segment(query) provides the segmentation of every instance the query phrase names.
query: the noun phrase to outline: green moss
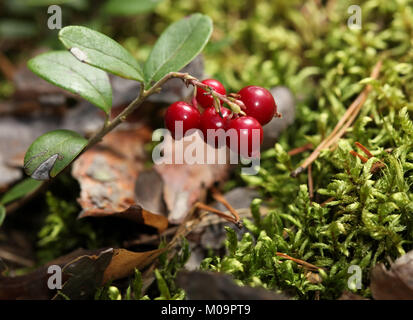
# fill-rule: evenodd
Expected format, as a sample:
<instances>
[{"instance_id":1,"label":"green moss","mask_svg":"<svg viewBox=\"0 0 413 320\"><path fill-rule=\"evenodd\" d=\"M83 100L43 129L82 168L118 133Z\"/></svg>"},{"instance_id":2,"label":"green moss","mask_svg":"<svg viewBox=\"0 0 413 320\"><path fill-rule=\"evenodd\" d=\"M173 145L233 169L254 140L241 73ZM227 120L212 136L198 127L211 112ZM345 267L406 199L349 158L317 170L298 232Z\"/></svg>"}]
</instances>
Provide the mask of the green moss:
<instances>
[{"instance_id":1,"label":"green moss","mask_svg":"<svg viewBox=\"0 0 413 320\"><path fill-rule=\"evenodd\" d=\"M85 221L76 219L79 211L79 207L76 203L63 200L54 196L51 192L46 192L46 201L49 212L40 231L38 232L37 253L39 263L45 263L65 254L80 247L85 247L89 249L94 249L98 247L97 238L96 234L91 225Z\"/></svg>"},{"instance_id":2,"label":"green moss","mask_svg":"<svg viewBox=\"0 0 413 320\"><path fill-rule=\"evenodd\" d=\"M189 4L178 1L165 1L157 13L167 20L196 9L210 15L215 21L215 34L206 54L206 70L236 91L247 83L265 86L288 85L297 96L297 117L295 123L281 137L276 147L263 153L260 173L256 176L242 177L246 183L259 189L266 204L271 210L266 218L244 223L253 232L237 242L230 230L228 236L228 254L224 257L209 258L203 263L204 268L232 273L241 283L291 291L298 298L314 298L314 291L320 291L322 298L337 298L347 286L348 267L354 264L361 265L363 273L363 289L357 293L369 296L369 272L374 264L396 258L413 247L413 197L412 193L413 177L412 81L413 73L411 37L413 33L413 1L386 2L375 0L361 2L362 30L350 30L347 25L349 1L335 2L335 7L319 7L315 2L281 1L216 1L194 1ZM316 194L313 202L309 200L306 173L293 180L289 174L310 152L289 158L287 151L310 142L316 145L329 133L367 82L374 86L356 121L334 151L323 151L312 167ZM275 256L276 250L325 268L320 285L311 283L297 264ZM365 145L375 156L365 164L349 153L357 141ZM383 65L378 81L368 78L373 66L381 57ZM373 175L370 170L373 163L382 160L386 167ZM331 197L335 199L324 206L319 204Z\"/></svg>"}]
</instances>

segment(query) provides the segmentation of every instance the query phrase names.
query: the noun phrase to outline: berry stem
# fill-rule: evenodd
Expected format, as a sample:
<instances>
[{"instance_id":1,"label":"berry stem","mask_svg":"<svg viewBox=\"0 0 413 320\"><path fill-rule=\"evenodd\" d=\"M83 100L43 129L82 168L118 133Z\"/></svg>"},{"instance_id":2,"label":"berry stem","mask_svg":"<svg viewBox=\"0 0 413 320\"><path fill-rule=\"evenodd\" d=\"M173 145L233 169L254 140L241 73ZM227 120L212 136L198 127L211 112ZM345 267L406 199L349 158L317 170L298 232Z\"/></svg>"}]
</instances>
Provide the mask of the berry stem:
<instances>
[{"instance_id":1,"label":"berry stem","mask_svg":"<svg viewBox=\"0 0 413 320\"><path fill-rule=\"evenodd\" d=\"M208 85L201 82L197 79L191 76L184 76L188 74L180 74L183 76L179 78L181 78L188 84L186 85L190 84L196 87L199 87L205 91L209 94L214 98L218 99L224 102L230 107L233 112L237 114L239 113L243 115L245 115L245 114L242 110L246 108L243 102L234 98L231 98L225 95L219 93L209 86Z\"/></svg>"}]
</instances>

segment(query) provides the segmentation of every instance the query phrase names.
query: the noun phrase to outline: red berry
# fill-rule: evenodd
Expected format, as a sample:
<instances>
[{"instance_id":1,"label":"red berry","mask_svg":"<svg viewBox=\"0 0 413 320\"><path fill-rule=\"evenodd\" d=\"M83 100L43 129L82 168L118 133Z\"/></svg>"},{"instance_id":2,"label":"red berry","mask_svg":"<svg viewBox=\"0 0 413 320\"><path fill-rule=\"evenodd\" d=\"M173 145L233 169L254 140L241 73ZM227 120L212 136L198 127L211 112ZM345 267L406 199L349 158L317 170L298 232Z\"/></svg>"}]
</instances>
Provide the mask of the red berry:
<instances>
[{"instance_id":1,"label":"red berry","mask_svg":"<svg viewBox=\"0 0 413 320\"><path fill-rule=\"evenodd\" d=\"M216 130L221 129L225 130L228 116L232 113L230 110L224 107L221 107L221 111L222 117L217 113L214 107L208 107L201 115L200 128L203 133L205 141L207 141L208 133L207 129L212 129ZM221 135L225 135L225 132L220 135L219 134L215 136L215 140L214 147L218 146L219 138ZM221 140L224 141L226 140Z\"/></svg>"},{"instance_id":2,"label":"red berry","mask_svg":"<svg viewBox=\"0 0 413 320\"><path fill-rule=\"evenodd\" d=\"M199 87L197 87L197 90L196 99L200 105L204 108L207 108L213 106L214 98L210 95L206 95L203 93L207 92ZM212 79L207 79L202 81L202 83L207 85L209 86L217 92L223 95L227 94L226 93L225 87L218 80Z\"/></svg>"},{"instance_id":3,"label":"red berry","mask_svg":"<svg viewBox=\"0 0 413 320\"><path fill-rule=\"evenodd\" d=\"M271 121L277 111L277 107L274 99L272 95L269 91L264 88L256 86L246 86L237 93L240 95L240 100L245 104L246 108L245 113L249 116L253 117L259 121L261 125L264 125Z\"/></svg>"},{"instance_id":4,"label":"red berry","mask_svg":"<svg viewBox=\"0 0 413 320\"><path fill-rule=\"evenodd\" d=\"M260 146L263 141L263 131L262 127L258 121L254 118L250 116L244 116L234 119L230 120L227 127L227 130L234 129L230 134L230 138L235 132L237 135L237 139L231 138L227 139L227 144L230 149L244 156L259 156ZM256 135L258 129L259 137L259 143L255 142L254 147L252 141L258 138ZM233 139L237 142L236 146L231 143Z\"/></svg>"},{"instance_id":5,"label":"red berry","mask_svg":"<svg viewBox=\"0 0 413 320\"><path fill-rule=\"evenodd\" d=\"M182 132L183 136L189 129L199 128L200 124L200 118L201 116L199 111L188 103L182 101L178 101L168 106L164 119L166 128L169 129L173 137L175 138L175 125L176 121L182 121L183 128Z\"/></svg>"}]
</instances>

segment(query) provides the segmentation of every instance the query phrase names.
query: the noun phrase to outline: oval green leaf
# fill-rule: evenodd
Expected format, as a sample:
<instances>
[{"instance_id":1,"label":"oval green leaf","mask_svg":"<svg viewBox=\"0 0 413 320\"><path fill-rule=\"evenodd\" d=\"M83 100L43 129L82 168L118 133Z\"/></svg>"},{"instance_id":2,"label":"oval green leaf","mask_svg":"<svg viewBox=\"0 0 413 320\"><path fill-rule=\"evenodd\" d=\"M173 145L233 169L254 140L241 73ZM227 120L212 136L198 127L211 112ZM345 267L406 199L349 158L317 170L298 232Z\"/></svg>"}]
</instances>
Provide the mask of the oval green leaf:
<instances>
[{"instance_id":1,"label":"oval green leaf","mask_svg":"<svg viewBox=\"0 0 413 320\"><path fill-rule=\"evenodd\" d=\"M80 26L67 26L60 30L59 35L60 40L78 60L121 77L139 81L143 81L143 73L139 64L130 53L117 42L103 34L94 30Z\"/></svg>"},{"instance_id":2,"label":"oval green leaf","mask_svg":"<svg viewBox=\"0 0 413 320\"><path fill-rule=\"evenodd\" d=\"M108 0L104 6L104 11L109 14L112 15L128 16L133 15L145 13L152 11L159 3L164 0Z\"/></svg>"},{"instance_id":3,"label":"oval green leaf","mask_svg":"<svg viewBox=\"0 0 413 320\"><path fill-rule=\"evenodd\" d=\"M156 43L149 56L144 67L145 82L147 85L154 81L157 81L170 72L179 71L196 57L202 50L207 43L212 33L212 21L208 16L197 13L172 24L165 30Z\"/></svg>"},{"instance_id":4,"label":"oval green leaf","mask_svg":"<svg viewBox=\"0 0 413 320\"><path fill-rule=\"evenodd\" d=\"M0 205L0 226L1 226L5 218L6 214L6 210L4 206L2 205Z\"/></svg>"},{"instance_id":5,"label":"oval green leaf","mask_svg":"<svg viewBox=\"0 0 413 320\"><path fill-rule=\"evenodd\" d=\"M5 205L33 192L39 188L43 183L42 181L35 180L31 178L27 178L22 181L18 183L15 185L2 196L0 200L0 204L1 204Z\"/></svg>"},{"instance_id":6,"label":"oval green leaf","mask_svg":"<svg viewBox=\"0 0 413 320\"><path fill-rule=\"evenodd\" d=\"M56 130L47 133L37 138L31 145L26 153L24 161L24 169L26 173L34 179L39 180L47 180L54 177L73 161L85 147L87 144L87 139L86 139L77 133L69 130Z\"/></svg>"},{"instance_id":7,"label":"oval green leaf","mask_svg":"<svg viewBox=\"0 0 413 320\"><path fill-rule=\"evenodd\" d=\"M80 62L67 51L52 51L35 57L28 62L28 66L30 70L40 77L53 84L71 92L77 94L103 110L107 113L110 111L112 102L112 92L108 76L104 71L95 68L84 64Z\"/></svg>"}]
</instances>

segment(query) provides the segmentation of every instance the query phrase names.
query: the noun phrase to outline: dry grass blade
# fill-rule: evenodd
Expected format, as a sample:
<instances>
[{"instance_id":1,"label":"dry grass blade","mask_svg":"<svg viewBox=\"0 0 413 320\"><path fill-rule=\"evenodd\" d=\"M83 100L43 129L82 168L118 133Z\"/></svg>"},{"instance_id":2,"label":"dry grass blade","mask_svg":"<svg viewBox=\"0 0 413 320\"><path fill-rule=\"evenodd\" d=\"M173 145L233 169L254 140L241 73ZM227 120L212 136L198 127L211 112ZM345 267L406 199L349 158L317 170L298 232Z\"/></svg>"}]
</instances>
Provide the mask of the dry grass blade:
<instances>
[{"instance_id":1,"label":"dry grass blade","mask_svg":"<svg viewBox=\"0 0 413 320\"><path fill-rule=\"evenodd\" d=\"M225 198L217 189L213 188L212 191L212 195L215 200L223 204L235 218L235 223L240 227L242 227L242 223L241 223L239 214L237 212L230 204Z\"/></svg>"},{"instance_id":2,"label":"dry grass blade","mask_svg":"<svg viewBox=\"0 0 413 320\"><path fill-rule=\"evenodd\" d=\"M354 101L347 110L328 137L323 140L306 160L296 169L291 173L291 177L296 177L301 173L312 163L317 159L321 151L330 147L336 143L346 132L348 128L352 125L368 96L368 95L372 88L371 85L367 85L364 89ZM382 60L376 63L370 76L373 79L377 79L382 65Z\"/></svg>"},{"instance_id":3,"label":"dry grass blade","mask_svg":"<svg viewBox=\"0 0 413 320\"><path fill-rule=\"evenodd\" d=\"M276 255L283 258L293 261L297 263L310 270L316 271L324 268L318 267L312 264L302 260L294 258L286 254L278 252L276 252Z\"/></svg>"}]
</instances>

